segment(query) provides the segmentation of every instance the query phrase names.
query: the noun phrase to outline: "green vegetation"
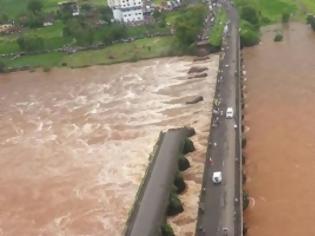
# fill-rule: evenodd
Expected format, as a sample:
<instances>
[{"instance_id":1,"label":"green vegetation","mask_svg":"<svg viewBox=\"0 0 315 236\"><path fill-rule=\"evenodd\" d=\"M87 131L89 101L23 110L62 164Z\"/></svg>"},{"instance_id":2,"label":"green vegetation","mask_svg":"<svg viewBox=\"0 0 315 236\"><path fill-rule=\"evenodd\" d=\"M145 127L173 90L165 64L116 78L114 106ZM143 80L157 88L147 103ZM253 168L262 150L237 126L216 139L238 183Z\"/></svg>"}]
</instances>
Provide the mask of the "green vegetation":
<instances>
[{"instance_id":1,"label":"green vegetation","mask_svg":"<svg viewBox=\"0 0 315 236\"><path fill-rule=\"evenodd\" d=\"M175 191L170 192L169 203L167 211L167 215L169 216L173 216L178 214L184 211L183 206Z\"/></svg>"},{"instance_id":2,"label":"green vegetation","mask_svg":"<svg viewBox=\"0 0 315 236\"><path fill-rule=\"evenodd\" d=\"M162 235L163 236L175 236L175 235L172 228L169 224L165 224L161 227Z\"/></svg>"},{"instance_id":3,"label":"green vegetation","mask_svg":"<svg viewBox=\"0 0 315 236\"><path fill-rule=\"evenodd\" d=\"M283 40L283 36L282 33L278 32L277 32L274 38L275 43L276 42L279 42Z\"/></svg>"},{"instance_id":4,"label":"green vegetation","mask_svg":"<svg viewBox=\"0 0 315 236\"><path fill-rule=\"evenodd\" d=\"M315 16L311 15L308 15L306 20L308 25L309 23L310 25L315 32Z\"/></svg>"},{"instance_id":5,"label":"green vegetation","mask_svg":"<svg viewBox=\"0 0 315 236\"><path fill-rule=\"evenodd\" d=\"M184 179L181 173L178 171L176 174L174 182L174 184L176 187L176 193L179 194L183 192L185 190L186 186Z\"/></svg>"},{"instance_id":6,"label":"green vegetation","mask_svg":"<svg viewBox=\"0 0 315 236\"><path fill-rule=\"evenodd\" d=\"M73 67L79 67L100 64L110 64L128 61L135 61L141 59L147 59L156 57L160 57L172 55L179 55L180 51L173 51L177 44L173 37L169 36L167 37L158 37L141 39L128 43L115 44L99 50L82 51L74 54L70 54L55 52L43 54L35 55L22 56L14 60L10 59L10 57L5 57L3 62L5 63L8 68L35 67L46 67L44 66L52 67L66 65Z\"/></svg>"},{"instance_id":7,"label":"green vegetation","mask_svg":"<svg viewBox=\"0 0 315 236\"><path fill-rule=\"evenodd\" d=\"M4 62L0 61L0 73L1 73L5 72L6 68L6 66Z\"/></svg>"},{"instance_id":8,"label":"green vegetation","mask_svg":"<svg viewBox=\"0 0 315 236\"><path fill-rule=\"evenodd\" d=\"M285 11L282 15L282 23L288 23L290 18L290 14L286 12Z\"/></svg>"},{"instance_id":9,"label":"green vegetation","mask_svg":"<svg viewBox=\"0 0 315 236\"><path fill-rule=\"evenodd\" d=\"M241 20L240 25L240 33L241 45L244 46L252 46L258 43L260 39L260 34L259 29L255 28L253 25L248 22L244 20Z\"/></svg>"},{"instance_id":10,"label":"green vegetation","mask_svg":"<svg viewBox=\"0 0 315 236\"><path fill-rule=\"evenodd\" d=\"M7 15L11 17L15 17L21 14L26 10L29 3L29 1L23 0L0 0L0 6L1 4L0 11L0 15L6 14ZM61 0L46 0L44 1L39 1L43 4L42 10L46 12L55 11L57 10L58 6L58 2L61 2ZM102 6L106 4L106 0L79 0L80 5L81 4L86 3L96 6Z\"/></svg>"},{"instance_id":11,"label":"green vegetation","mask_svg":"<svg viewBox=\"0 0 315 236\"><path fill-rule=\"evenodd\" d=\"M241 20L240 24L241 32L240 30L241 40L242 46L251 46L256 44L259 42L260 34L259 30L261 26L273 23L280 22L285 23L289 21L291 17L295 20L303 20L306 13L315 13L315 2L312 0L271 0L234 0L235 4L240 12ZM315 22L314 27L315 29Z\"/></svg>"},{"instance_id":12,"label":"green vegetation","mask_svg":"<svg viewBox=\"0 0 315 236\"><path fill-rule=\"evenodd\" d=\"M178 167L180 171L183 171L189 168L190 166L190 164L188 160L184 155L180 155L178 161Z\"/></svg>"},{"instance_id":13,"label":"green vegetation","mask_svg":"<svg viewBox=\"0 0 315 236\"><path fill-rule=\"evenodd\" d=\"M197 5L192 5L182 10L181 11L179 15L175 17L174 21L175 31L175 36L180 45L184 48L191 47L192 47L192 45L196 40L198 35L201 31L203 26L204 19L207 13L206 7L202 4L195 4Z\"/></svg>"},{"instance_id":14,"label":"green vegetation","mask_svg":"<svg viewBox=\"0 0 315 236\"><path fill-rule=\"evenodd\" d=\"M247 192L245 191L243 191L243 210L247 209L247 208L249 205L249 196Z\"/></svg>"},{"instance_id":15,"label":"green vegetation","mask_svg":"<svg viewBox=\"0 0 315 236\"><path fill-rule=\"evenodd\" d=\"M222 9L220 9L216 16L214 25L210 33L209 39L209 43L213 46L218 48L221 46L223 34L224 28L226 24L227 20L227 16L226 12Z\"/></svg>"},{"instance_id":16,"label":"green vegetation","mask_svg":"<svg viewBox=\"0 0 315 236\"><path fill-rule=\"evenodd\" d=\"M193 152L195 149L193 142L188 138L186 138L185 141L183 149L183 153L184 155L190 152Z\"/></svg>"}]
</instances>

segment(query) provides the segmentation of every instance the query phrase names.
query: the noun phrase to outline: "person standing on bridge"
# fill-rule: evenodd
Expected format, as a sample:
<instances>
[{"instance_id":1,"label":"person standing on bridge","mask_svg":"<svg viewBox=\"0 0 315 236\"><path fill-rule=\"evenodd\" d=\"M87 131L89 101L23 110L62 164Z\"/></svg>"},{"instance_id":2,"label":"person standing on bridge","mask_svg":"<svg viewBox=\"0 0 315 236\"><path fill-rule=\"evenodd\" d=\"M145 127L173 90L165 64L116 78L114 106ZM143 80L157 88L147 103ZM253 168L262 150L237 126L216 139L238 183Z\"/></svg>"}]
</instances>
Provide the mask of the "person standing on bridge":
<instances>
[{"instance_id":1,"label":"person standing on bridge","mask_svg":"<svg viewBox=\"0 0 315 236\"><path fill-rule=\"evenodd\" d=\"M213 163L213 161L210 155L209 160L209 164L212 165Z\"/></svg>"}]
</instances>

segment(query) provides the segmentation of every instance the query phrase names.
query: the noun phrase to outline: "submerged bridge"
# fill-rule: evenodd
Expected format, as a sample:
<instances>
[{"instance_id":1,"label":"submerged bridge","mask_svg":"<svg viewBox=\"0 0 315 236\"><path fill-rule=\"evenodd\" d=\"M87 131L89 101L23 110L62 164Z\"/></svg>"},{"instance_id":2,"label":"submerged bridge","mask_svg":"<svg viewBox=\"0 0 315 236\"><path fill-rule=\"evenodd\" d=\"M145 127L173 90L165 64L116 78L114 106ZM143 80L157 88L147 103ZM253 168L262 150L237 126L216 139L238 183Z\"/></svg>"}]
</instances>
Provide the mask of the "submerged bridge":
<instances>
[{"instance_id":1,"label":"submerged bridge","mask_svg":"<svg viewBox=\"0 0 315 236\"><path fill-rule=\"evenodd\" d=\"M157 236L162 235L161 227L166 221L166 214L169 201L169 196L173 186L176 172L178 169L178 157L183 151L188 132L186 128L181 128L179 129L173 129L161 134L154 153L142 186L140 186L140 190L133 209L126 226L125 235L128 236Z\"/></svg>"}]
</instances>

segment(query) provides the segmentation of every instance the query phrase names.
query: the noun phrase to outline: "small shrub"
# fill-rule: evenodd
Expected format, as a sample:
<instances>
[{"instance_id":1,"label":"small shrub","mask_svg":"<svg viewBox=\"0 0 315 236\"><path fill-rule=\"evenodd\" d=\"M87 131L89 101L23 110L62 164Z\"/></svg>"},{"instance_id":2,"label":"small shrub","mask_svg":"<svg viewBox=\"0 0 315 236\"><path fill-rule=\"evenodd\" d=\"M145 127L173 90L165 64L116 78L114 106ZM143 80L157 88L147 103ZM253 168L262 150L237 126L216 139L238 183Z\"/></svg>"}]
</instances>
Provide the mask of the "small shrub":
<instances>
[{"instance_id":1,"label":"small shrub","mask_svg":"<svg viewBox=\"0 0 315 236\"><path fill-rule=\"evenodd\" d=\"M50 67L46 66L43 68L44 73L45 72L49 72L51 69Z\"/></svg>"},{"instance_id":2,"label":"small shrub","mask_svg":"<svg viewBox=\"0 0 315 236\"><path fill-rule=\"evenodd\" d=\"M247 143L247 141L246 137L243 137L242 140L242 148L245 148Z\"/></svg>"},{"instance_id":3,"label":"small shrub","mask_svg":"<svg viewBox=\"0 0 315 236\"><path fill-rule=\"evenodd\" d=\"M172 228L169 224L164 224L164 226L163 224L161 228L162 234L162 236L175 236L175 235Z\"/></svg>"},{"instance_id":4,"label":"small shrub","mask_svg":"<svg viewBox=\"0 0 315 236\"><path fill-rule=\"evenodd\" d=\"M195 149L194 145L193 143L190 139L186 138L183 151L183 154L188 154L186 153L193 152Z\"/></svg>"},{"instance_id":5,"label":"small shrub","mask_svg":"<svg viewBox=\"0 0 315 236\"><path fill-rule=\"evenodd\" d=\"M178 194L182 193L185 189L186 187L186 183L185 185L184 179L180 172L177 172L174 182L175 187L176 185L176 190L177 194Z\"/></svg>"},{"instance_id":6,"label":"small shrub","mask_svg":"<svg viewBox=\"0 0 315 236\"><path fill-rule=\"evenodd\" d=\"M169 216L173 216L178 214L184 211L182 204L180 200L175 192L171 192L169 199L169 203L167 211L167 215Z\"/></svg>"},{"instance_id":7,"label":"small shrub","mask_svg":"<svg viewBox=\"0 0 315 236\"><path fill-rule=\"evenodd\" d=\"M282 14L282 22L284 23L288 23L290 18L290 14L287 12L286 12Z\"/></svg>"},{"instance_id":8,"label":"small shrub","mask_svg":"<svg viewBox=\"0 0 315 236\"><path fill-rule=\"evenodd\" d=\"M245 173L243 173L242 176L242 183L244 184L245 183L247 178Z\"/></svg>"},{"instance_id":9,"label":"small shrub","mask_svg":"<svg viewBox=\"0 0 315 236\"><path fill-rule=\"evenodd\" d=\"M183 171L189 168L190 166L190 164L187 158L182 155L180 155L178 162L178 167L180 171Z\"/></svg>"},{"instance_id":10,"label":"small shrub","mask_svg":"<svg viewBox=\"0 0 315 236\"><path fill-rule=\"evenodd\" d=\"M4 62L0 61L0 73L2 73L6 71L6 67Z\"/></svg>"},{"instance_id":11,"label":"small shrub","mask_svg":"<svg viewBox=\"0 0 315 236\"><path fill-rule=\"evenodd\" d=\"M247 208L249 205L249 197L247 192L245 190L243 193L243 210L247 209Z\"/></svg>"},{"instance_id":12,"label":"small shrub","mask_svg":"<svg viewBox=\"0 0 315 236\"><path fill-rule=\"evenodd\" d=\"M275 36L274 39L275 42L279 42L283 40L283 35L282 34L278 32Z\"/></svg>"}]
</instances>

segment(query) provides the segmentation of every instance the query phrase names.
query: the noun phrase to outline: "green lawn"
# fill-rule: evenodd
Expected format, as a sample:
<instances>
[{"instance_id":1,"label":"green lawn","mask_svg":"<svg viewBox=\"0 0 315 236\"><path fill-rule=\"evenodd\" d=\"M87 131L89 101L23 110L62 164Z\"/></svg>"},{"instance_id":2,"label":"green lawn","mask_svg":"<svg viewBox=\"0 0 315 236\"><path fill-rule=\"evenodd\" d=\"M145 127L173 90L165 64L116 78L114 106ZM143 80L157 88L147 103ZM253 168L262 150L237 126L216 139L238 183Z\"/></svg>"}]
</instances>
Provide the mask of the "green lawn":
<instances>
[{"instance_id":1,"label":"green lawn","mask_svg":"<svg viewBox=\"0 0 315 236\"><path fill-rule=\"evenodd\" d=\"M306 17L305 13L307 12L315 14L315 0L234 0L237 6L251 5L257 9L261 14L264 25L265 24L273 23L281 21L282 13L288 12L292 14L294 20L305 21L305 17Z\"/></svg>"},{"instance_id":2,"label":"green lawn","mask_svg":"<svg viewBox=\"0 0 315 236\"><path fill-rule=\"evenodd\" d=\"M45 48L48 49L53 49L61 47L66 43L70 43L72 39L66 38L64 38L62 34L63 27L63 23L61 21L57 21L53 26L37 28L38 29L26 29L24 33L21 33L27 36L31 36L36 37L34 36L42 37L44 40ZM16 42L16 40L20 34L16 34L14 35L4 36L0 36L0 54L3 53L18 52L19 48Z\"/></svg>"},{"instance_id":3,"label":"green lawn","mask_svg":"<svg viewBox=\"0 0 315 236\"><path fill-rule=\"evenodd\" d=\"M127 61L135 61L141 59L145 59L171 55L174 51L175 38L170 36L168 37L160 37L140 39L132 42L113 45L100 50L81 51L75 54L55 53L51 53L39 55L27 56L23 56L14 60L7 58L4 60L8 68L14 68L27 66L32 67L51 67L60 66L64 63L71 67L78 67L99 64L109 64Z\"/></svg>"},{"instance_id":4,"label":"green lawn","mask_svg":"<svg viewBox=\"0 0 315 236\"><path fill-rule=\"evenodd\" d=\"M212 46L216 47L220 47L221 45L224 28L225 25L227 21L227 16L226 12L222 9L220 9L220 10L217 14L213 28L211 30L209 37L209 42Z\"/></svg>"},{"instance_id":5,"label":"green lawn","mask_svg":"<svg viewBox=\"0 0 315 236\"><path fill-rule=\"evenodd\" d=\"M28 0L0 0L0 14L6 14L10 17L14 17L20 14L26 10L27 6ZM64 0L42 0L44 7L44 11L48 12L56 10L58 5L56 4ZM79 0L80 3L90 3L93 5L106 5L108 1L104 0Z\"/></svg>"}]
</instances>

